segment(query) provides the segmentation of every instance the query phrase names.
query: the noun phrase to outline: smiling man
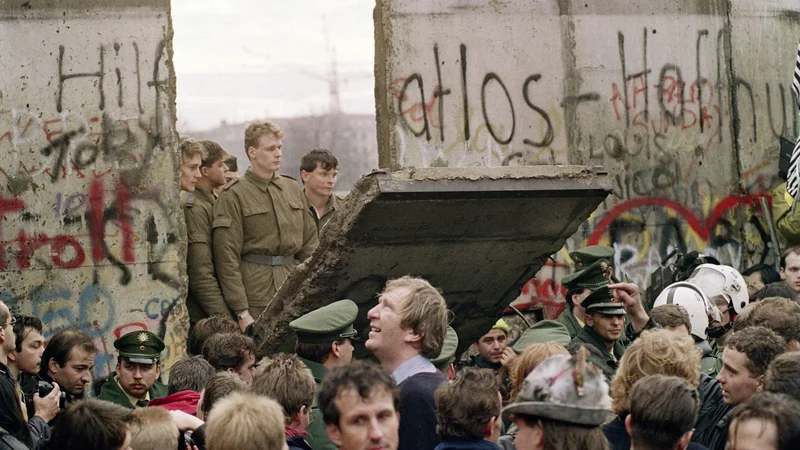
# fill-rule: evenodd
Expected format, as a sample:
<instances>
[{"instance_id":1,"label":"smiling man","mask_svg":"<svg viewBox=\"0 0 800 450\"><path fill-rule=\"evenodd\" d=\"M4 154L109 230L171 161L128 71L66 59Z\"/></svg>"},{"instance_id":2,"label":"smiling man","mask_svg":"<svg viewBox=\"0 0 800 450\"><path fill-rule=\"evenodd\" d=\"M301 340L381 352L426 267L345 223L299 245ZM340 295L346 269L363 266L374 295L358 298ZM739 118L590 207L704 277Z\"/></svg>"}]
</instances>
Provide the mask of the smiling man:
<instances>
[{"instance_id":1,"label":"smiling man","mask_svg":"<svg viewBox=\"0 0 800 450\"><path fill-rule=\"evenodd\" d=\"M318 243L318 232L314 220L308 212L308 201L294 178L278 174L281 165L283 130L271 121L258 121L248 124L244 135L245 149L251 165L244 176L226 183L213 209L213 250L216 273L224 299L235 316L242 331L257 319L293 269L312 254Z\"/></svg>"},{"instance_id":2,"label":"smiling man","mask_svg":"<svg viewBox=\"0 0 800 450\"><path fill-rule=\"evenodd\" d=\"M439 385L446 381L445 377L431 362L431 358L436 358L441 351L445 337L447 325L447 305L441 293L424 279L406 276L388 282L379 297L378 305L371 309L367 316L370 321L369 337L365 345L377 358L385 370L390 371L401 392L400 423L400 450L432 450L440 442L436 432L436 408L434 394Z\"/></svg>"},{"instance_id":3,"label":"smiling man","mask_svg":"<svg viewBox=\"0 0 800 450\"><path fill-rule=\"evenodd\" d=\"M167 387L158 381L161 371L159 364L160 354L165 348L163 341L154 333L147 331L133 331L115 340L114 345L119 351L119 355L116 370L103 385L98 398L129 408L146 407L150 400L165 397L168 393Z\"/></svg>"},{"instance_id":4,"label":"smiling man","mask_svg":"<svg viewBox=\"0 0 800 450\"><path fill-rule=\"evenodd\" d=\"M329 438L341 450L394 450L398 449L399 406L400 398L398 390L389 374L380 367L372 363L364 361L353 361L352 363L334 368L323 381L319 395L319 403Z\"/></svg>"},{"instance_id":5,"label":"smiling man","mask_svg":"<svg viewBox=\"0 0 800 450\"><path fill-rule=\"evenodd\" d=\"M319 230L323 227L332 216L333 212L339 207L339 203L342 199L338 198L333 192L336 184L338 173L338 159L327 149L316 149L302 156L300 167L300 175L305 188L304 192L309 204L309 211Z\"/></svg>"}]
</instances>

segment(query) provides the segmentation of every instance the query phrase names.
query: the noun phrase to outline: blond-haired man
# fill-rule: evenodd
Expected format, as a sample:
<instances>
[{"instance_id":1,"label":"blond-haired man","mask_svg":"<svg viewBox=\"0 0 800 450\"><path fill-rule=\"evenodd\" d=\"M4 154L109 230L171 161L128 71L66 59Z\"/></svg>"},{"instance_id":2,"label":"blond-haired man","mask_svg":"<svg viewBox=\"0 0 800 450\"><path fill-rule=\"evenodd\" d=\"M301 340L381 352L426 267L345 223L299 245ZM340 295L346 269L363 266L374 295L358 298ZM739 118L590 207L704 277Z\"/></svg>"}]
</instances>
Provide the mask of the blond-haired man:
<instances>
[{"instance_id":1,"label":"blond-haired man","mask_svg":"<svg viewBox=\"0 0 800 450\"><path fill-rule=\"evenodd\" d=\"M436 409L434 394L439 385L447 379L429 360L439 355L444 341L447 325L447 309L445 301L440 292L424 279L407 276L389 281L380 296L378 304L367 313L370 323L369 337L365 345L377 358L385 370L390 371L401 392L400 423L399 433L400 437L399 450L431 450L440 442L436 432Z\"/></svg>"},{"instance_id":2,"label":"blond-haired man","mask_svg":"<svg viewBox=\"0 0 800 450\"><path fill-rule=\"evenodd\" d=\"M225 185L213 209L213 242L215 266L219 283L226 302L235 315L242 330L258 318L293 268L310 256L318 244L318 236L315 222L308 212L308 203L303 191L293 178L278 174L281 163L283 130L271 121L257 121L249 124L245 131L245 149L251 165L243 176Z\"/></svg>"},{"instance_id":3,"label":"blond-haired man","mask_svg":"<svg viewBox=\"0 0 800 450\"><path fill-rule=\"evenodd\" d=\"M283 414L281 406L273 400L262 396L243 393L234 393L219 401L210 413L207 421L206 442L207 448L217 450L284 450L288 448L284 436Z\"/></svg>"}]
</instances>

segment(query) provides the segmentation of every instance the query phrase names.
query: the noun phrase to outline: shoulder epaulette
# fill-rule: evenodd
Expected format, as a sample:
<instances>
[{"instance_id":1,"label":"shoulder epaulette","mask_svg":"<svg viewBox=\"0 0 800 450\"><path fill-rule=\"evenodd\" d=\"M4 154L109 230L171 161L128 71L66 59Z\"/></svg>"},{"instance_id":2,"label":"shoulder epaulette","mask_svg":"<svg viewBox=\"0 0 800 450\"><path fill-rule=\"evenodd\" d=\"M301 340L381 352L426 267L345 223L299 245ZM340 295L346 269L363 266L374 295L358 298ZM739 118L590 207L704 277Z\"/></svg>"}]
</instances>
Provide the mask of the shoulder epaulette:
<instances>
[{"instance_id":1,"label":"shoulder epaulette","mask_svg":"<svg viewBox=\"0 0 800 450\"><path fill-rule=\"evenodd\" d=\"M288 175L280 174L280 176L291 179L292 180L297 181L297 179Z\"/></svg>"},{"instance_id":2,"label":"shoulder epaulette","mask_svg":"<svg viewBox=\"0 0 800 450\"><path fill-rule=\"evenodd\" d=\"M233 178L224 185L222 189L225 190L227 190L228 189L239 181L239 178Z\"/></svg>"},{"instance_id":3,"label":"shoulder epaulette","mask_svg":"<svg viewBox=\"0 0 800 450\"><path fill-rule=\"evenodd\" d=\"M193 193L188 193L184 201L184 205L188 207L193 207L193 205L196 199L196 195Z\"/></svg>"}]
</instances>

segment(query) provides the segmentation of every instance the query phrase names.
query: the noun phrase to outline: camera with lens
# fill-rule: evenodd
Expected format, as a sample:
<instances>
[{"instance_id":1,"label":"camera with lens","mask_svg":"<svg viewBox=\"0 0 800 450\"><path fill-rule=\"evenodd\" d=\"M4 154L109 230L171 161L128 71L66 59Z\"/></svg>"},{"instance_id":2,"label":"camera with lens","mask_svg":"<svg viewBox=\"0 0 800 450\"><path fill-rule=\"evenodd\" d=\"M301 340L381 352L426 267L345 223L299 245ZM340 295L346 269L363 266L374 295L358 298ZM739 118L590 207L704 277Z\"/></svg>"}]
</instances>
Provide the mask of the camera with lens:
<instances>
[{"instance_id":1,"label":"camera with lens","mask_svg":"<svg viewBox=\"0 0 800 450\"><path fill-rule=\"evenodd\" d=\"M27 405L33 406L33 397L34 393L38 393L40 397L44 397L48 395L53 391L54 387L51 383L41 380L37 380L36 386L34 392L29 394L25 394L25 401ZM64 409L66 405L66 393L62 391L59 398L59 408Z\"/></svg>"}]
</instances>

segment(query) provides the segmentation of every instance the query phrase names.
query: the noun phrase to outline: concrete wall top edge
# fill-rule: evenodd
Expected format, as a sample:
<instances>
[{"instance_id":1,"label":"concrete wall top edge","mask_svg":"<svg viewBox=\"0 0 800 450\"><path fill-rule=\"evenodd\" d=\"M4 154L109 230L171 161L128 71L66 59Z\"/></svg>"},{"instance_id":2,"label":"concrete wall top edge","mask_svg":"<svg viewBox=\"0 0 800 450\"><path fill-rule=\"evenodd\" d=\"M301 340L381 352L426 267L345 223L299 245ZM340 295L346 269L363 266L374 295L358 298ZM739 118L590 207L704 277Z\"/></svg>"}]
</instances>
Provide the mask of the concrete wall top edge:
<instances>
[{"instance_id":1,"label":"concrete wall top edge","mask_svg":"<svg viewBox=\"0 0 800 450\"><path fill-rule=\"evenodd\" d=\"M380 0L384 3L391 3L392 15L455 14L473 13L478 14L510 14L538 12L546 14L591 15L640 15L644 14L663 15L726 15L728 11L728 0L689 0L662 2L632 2L625 0L575 0L550 0L546 2L532 2L523 0L491 1L477 1L445 0L437 2L431 2L423 0ZM759 8L762 14L765 10L781 9L781 5L766 5Z\"/></svg>"},{"instance_id":2,"label":"concrete wall top edge","mask_svg":"<svg viewBox=\"0 0 800 450\"><path fill-rule=\"evenodd\" d=\"M133 8L150 8L162 10L169 10L170 6L170 0L60 0L0 0L0 11L9 12L16 14L24 14L46 10L71 11L75 10L94 11L106 9Z\"/></svg>"}]
</instances>

